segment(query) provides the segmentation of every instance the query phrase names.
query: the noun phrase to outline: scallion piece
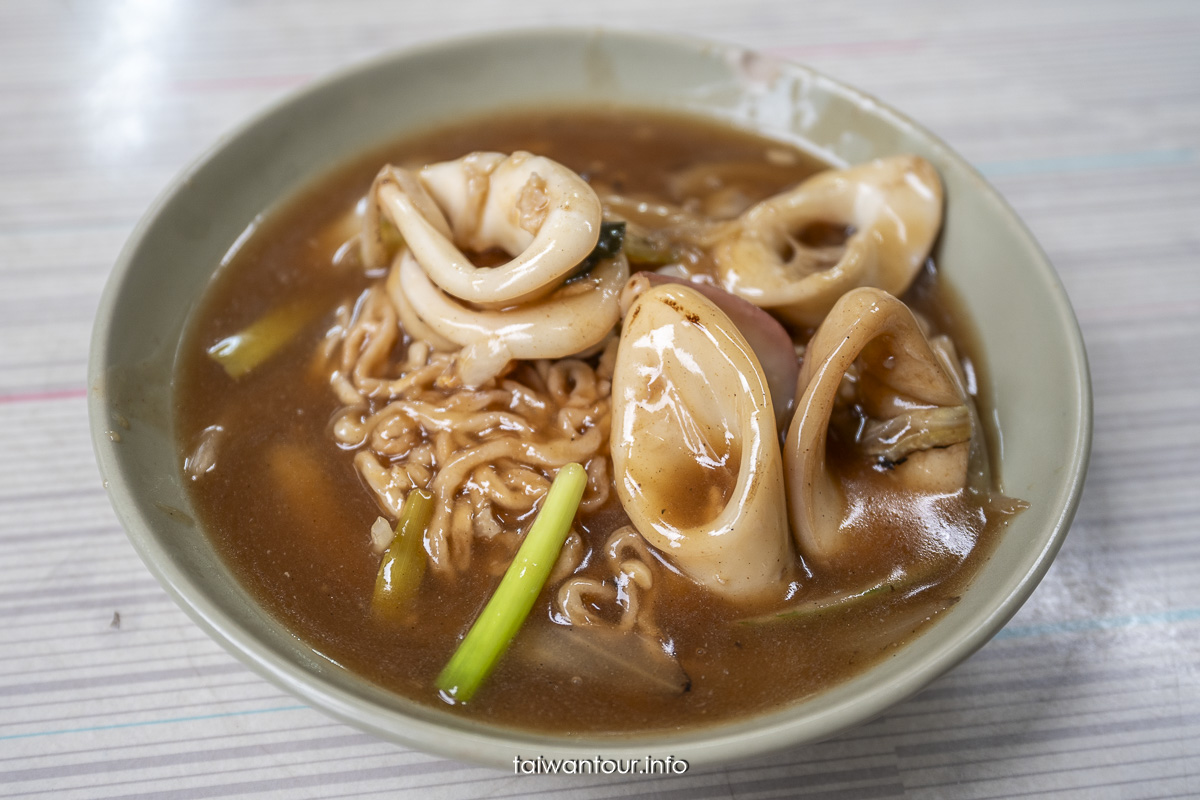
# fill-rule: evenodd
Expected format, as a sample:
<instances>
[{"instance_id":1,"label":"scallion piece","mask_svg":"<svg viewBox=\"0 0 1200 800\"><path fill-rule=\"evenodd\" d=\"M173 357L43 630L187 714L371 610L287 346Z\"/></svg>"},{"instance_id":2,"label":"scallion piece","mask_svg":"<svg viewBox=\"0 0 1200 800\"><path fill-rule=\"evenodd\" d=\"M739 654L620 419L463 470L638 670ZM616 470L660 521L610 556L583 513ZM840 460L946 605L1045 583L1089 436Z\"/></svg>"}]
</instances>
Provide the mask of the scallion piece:
<instances>
[{"instance_id":1,"label":"scallion piece","mask_svg":"<svg viewBox=\"0 0 1200 800\"><path fill-rule=\"evenodd\" d=\"M375 613L386 617L401 618L409 612L415 594L425 573L427 561L423 546L424 533L434 510L433 494L420 489L411 489L406 497L395 530L395 536L384 552L377 576L372 602L372 607Z\"/></svg>"},{"instance_id":2,"label":"scallion piece","mask_svg":"<svg viewBox=\"0 0 1200 800\"><path fill-rule=\"evenodd\" d=\"M570 529L583 494L587 478L585 470L578 463L571 463L560 469L533 524L495 592L437 679L436 686L450 702L468 702L490 674L525 620L551 572Z\"/></svg>"},{"instance_id":3,"label":"scallion piece","mask_svg":"<svg viewBox=\"0 0 1200 800\"><path fill-rule=\"evenodd\" d=\"M222 366L231 378L240 378L267 360L292 340L301 329L316 317L320 309L320 304L310 301L302 301L283 305L272 310L239 332L218 341L207 350L207 354Z\"/></svg>"},{"instance_id":4,"label":"scallion piece","mask_svg":"<svg viewBox=\"0 0 1200 800\"><path fill-rule=\"evenodd\" d=\"M903 574L892 576L880 582L865 585L855 590L837 592L820 598L810 599L789 607L758 616L739 620L743 624L755 625L809 619L821 615L846 611L858 608L892 594L908 595L928 584L939 569L939 564L946 566L945 562L931 562L921 566L915 565Z\"/></svg>"},{"instance_id":5,"label":"scallion piece","mask_svg":"<svg viewBox=\"0 0 1200 800\"><path fill-rule=\"evenodd\" d=\"M667 239L657 237L630 229L625 231L623 243L623 248L631 263L653 266L662 266L678 259L675 250Z\"/></svg>"},{"instance_id":6,"label":"scallion piece","mask_svg":"<svg viewBox=\"0 0 1200 800\"><path fill-rule=\"evenodd\" d=\"M615 258L621 251L625 235L626 223L622 221L603 221L600 225L600 229L597 243L590 254L570 273L568 280L573 280L588 274L603 260Z\"/></svg>"},{"instance_id":7,"label":"scallion piece","mask_svg":"<svg viewBox=\"0 0 1200 800\"><path fill-rule=\"evenodd\" d=\"M857 591L838 593L818 599L807 601L783 610L741 620L742 624L760 625L775 622L806 619L833 612L838 612L855 608L874 598L897 591L899 587L893 582L885 581Z\"/></svg>"}]
</instances>

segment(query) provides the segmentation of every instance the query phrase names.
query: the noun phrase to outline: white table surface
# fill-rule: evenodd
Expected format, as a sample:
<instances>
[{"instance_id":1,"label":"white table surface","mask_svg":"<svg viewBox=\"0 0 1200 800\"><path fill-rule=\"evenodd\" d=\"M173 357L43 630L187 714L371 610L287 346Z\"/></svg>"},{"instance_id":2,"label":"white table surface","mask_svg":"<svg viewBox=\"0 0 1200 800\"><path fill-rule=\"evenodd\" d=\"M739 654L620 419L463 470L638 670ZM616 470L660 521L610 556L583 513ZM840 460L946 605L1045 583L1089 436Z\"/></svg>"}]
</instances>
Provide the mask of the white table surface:
<instances>
[{"instance_id":1,"label":"white table surface","mask_svg":"<svg viewBox=\"0 0 1200 800\"><path fill-rule=\"evenodd\" d=\"M499 3L279 2L3 0L0 4L0 797L78 798L615 796L701 798L763 797L1130 798L1200 797L1200 143L1200 4L1191 2L817 3L796 0L572 3L526 0L502 11ZM1066 544L1042 585L999 636L966 662L878 720L826 742L758 760L661 779L522 777L405 750L328 719L262 680L207 638L171 601L133 553L106 500L86 432L86 363L94 308L113 261L137 219L170 178L219 136L271 101L330 70L390 49L469 32L536 25L581 23L670 31L729 41L807 63L877 95L936 131L991 178L1034 232L1059 270L1082 324L1093 369L1096 419L1093 457L1084 499Z\"/></svg>"}]
</instances>

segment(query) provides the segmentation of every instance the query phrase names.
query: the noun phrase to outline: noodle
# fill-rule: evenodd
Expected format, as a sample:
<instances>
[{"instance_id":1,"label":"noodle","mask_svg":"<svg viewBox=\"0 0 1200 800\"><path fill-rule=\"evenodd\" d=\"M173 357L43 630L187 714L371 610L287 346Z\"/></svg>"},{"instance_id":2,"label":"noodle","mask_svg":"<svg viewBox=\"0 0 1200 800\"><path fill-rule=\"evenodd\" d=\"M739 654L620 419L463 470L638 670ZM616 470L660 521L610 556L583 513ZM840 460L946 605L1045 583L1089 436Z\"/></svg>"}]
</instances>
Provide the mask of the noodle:
<instances>
[{"instance_id":1,"label":"noodle","mask_svg":"<svg viewBox=\"0 0 1200 800\"><path fill-rule=\"evenodd\" d=\"M652 621L649 609L654 580L651 564L655 563L644 541L632 526L624 526L613 532L609 537L602 551L612 576L603 580L587 576L572 577L561 584L554 600L561 623L572 625L609 626L622 631L640 630L644 633L654 634L656 627ZM614 614L618 615L614 623L608 619Z\"/></svg>"},{"instance_id":2,"label":"noodle","mask_svg":"<svg viewBox=\"0 0 1200 800\"><path fill-rule=\"evenodd\" d=\"M494 539L504 528L495 511L517 519L532 511L559 467L574 461L588 465L588 484L582 505L585 510L597 510L609 500L608 428L611 415L611 373L617 338L609 337L595 367L580 359L538 360L474 389L446 379L453 366L453 357L402 330L392 296L378 282L362 293L350 324L330 335L341 343L333 353L337 367L329 380L342 406L335 415L332 434L342 446L357 450L353 464L383 510L398 517L407 492L416 487L433 491L436 505L425 539L432 567L443 575L454 576L468 568L475 541ZM402 361L390 358L398 343L404 347Z\"/></svg>"}]
</instances>

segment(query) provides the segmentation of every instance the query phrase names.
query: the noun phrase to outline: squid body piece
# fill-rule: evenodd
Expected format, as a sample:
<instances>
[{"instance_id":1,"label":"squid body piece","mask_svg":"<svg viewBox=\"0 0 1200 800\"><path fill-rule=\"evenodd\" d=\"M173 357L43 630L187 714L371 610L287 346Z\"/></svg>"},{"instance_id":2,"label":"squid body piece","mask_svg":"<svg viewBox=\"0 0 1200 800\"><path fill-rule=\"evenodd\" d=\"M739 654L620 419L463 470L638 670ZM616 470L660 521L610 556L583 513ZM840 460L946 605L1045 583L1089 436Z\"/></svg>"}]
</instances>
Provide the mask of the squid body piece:
<instances>
[{"instance_id":1,"label":"squid body piece","mask_svg":"<svg viewBox=\"0 0 1200 800\"><path fill-rule=\"evenodd\" d=\"M724 287L798 325L816 326L844 293L859 286L873 286L897 295L906 289L927 257L941 224L943 192L940 179L929 161L910 155L879 159L850 168L820 172L789 191L773 196L750 208L726 228L714 245L713 256ZM852 230L843 247L832 256L798 240L805 229L814 224L832 224Z\"/></svg>"},{"instance_id":2,"label":"squid body piece","mask_svg":"<svg viewBox=\"0 0 1200 800\"><path fill-rule=\"evenodd\" d=\"M452 161L425 166L416 174L390 166L380 173L373 188L377 209L391 219L427 276L443 291L463 301L486 307L503 307L535 299L552 292L593 249L598 241L602 212L600 201L590 186L576 173L551 159L520 151L509 155L479 151ZM481 252L498 248L513 258L495 267L475 267L459 247Z\"/></svg>"},{"instance_id":3,"label":"squid body piece","mask_svg":"<svg viewBox=\"0 0 1200 800\"><path fill-rule=\"evenodd\" d=\"M766 596L789 578L793 560L787 526L781 457L771 401L761 367L750 346L725 314L693 288L668 283L648 289L637 297L625 316L614 372L611 448L616 487L624 509L639 532L689 578L730 599L752 601Z\"/></svg>"},{"instance_id":4,"label":"squid body piece","mask_svg":"<svg viewBox=\"0 0 1200 800\"><path fill-rule=\"evenodd\" d=\"M533 302L502 310L478 309L452 298L433 283L409 250L404 250L396 257L386 286L404 329L429 341L440 350L458 349L456 371L466 386L478 386L500 373L511 359L561 358L574 355L600 342L612 329L620 317L619 294L630 273L624 253L599 263L590 273L558 287L553 293Z\"/></svg>"},{"instance_id":5,"label":"squid body piece","mask_svg":"<svg viewBox=\"0 0 1200 800\"><path fill-rule=\"evenodd\" d=\"M828 428L845 377L856 363L855 398L869 419L858 444L864 458L895 460L894 478L904 489L945 494L963 489L967 481L972 427L966 401L956 380L946 372L907 305L881 290L861 287L848 293L835 305L809 342L797 382L798 403L784 445L788 498L793 532L803 557L825 564L848 544L842 527L850 505L840 484L830 473L826 459Z\"/></svg>"}]
</instances>

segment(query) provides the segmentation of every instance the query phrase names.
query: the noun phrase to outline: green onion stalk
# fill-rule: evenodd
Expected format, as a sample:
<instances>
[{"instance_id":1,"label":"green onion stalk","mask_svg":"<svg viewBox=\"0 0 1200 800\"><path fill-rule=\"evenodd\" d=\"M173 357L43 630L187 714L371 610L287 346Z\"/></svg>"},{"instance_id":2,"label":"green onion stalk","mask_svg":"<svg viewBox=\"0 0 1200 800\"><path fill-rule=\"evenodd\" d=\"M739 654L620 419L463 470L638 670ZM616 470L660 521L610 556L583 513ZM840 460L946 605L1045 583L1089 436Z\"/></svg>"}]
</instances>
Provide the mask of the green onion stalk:
<instances>
[{"instance_id":1,"label":"green onion stalk","mask_svg":"<svg viewBox=\"0 0 1200 800\"><path fill-rule=\"evenodd\" d=\"M493 670L524 622L556 563L581 501L587 478L584 468L579 463L570 463L560 469L532 526L495 592L437 679L436 685L446 700L456 703L468 703Z\"/></svg>"},{"instance_id":2,"label":"green onion stalk","mask_svg":"<svg viewBox=\"0 0 1200 800\"><path fill-rule=\"evenodd\" d=\"M408 614L414 597L424 576L427 564L423 543L424 534L434 509L433 495L423 489L411 489L407 495L391 542L384 552L378 572L372 602L374 612L382 616L402 619Z\"/></svg>"}]
</instances>

